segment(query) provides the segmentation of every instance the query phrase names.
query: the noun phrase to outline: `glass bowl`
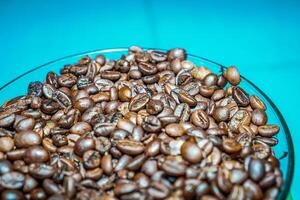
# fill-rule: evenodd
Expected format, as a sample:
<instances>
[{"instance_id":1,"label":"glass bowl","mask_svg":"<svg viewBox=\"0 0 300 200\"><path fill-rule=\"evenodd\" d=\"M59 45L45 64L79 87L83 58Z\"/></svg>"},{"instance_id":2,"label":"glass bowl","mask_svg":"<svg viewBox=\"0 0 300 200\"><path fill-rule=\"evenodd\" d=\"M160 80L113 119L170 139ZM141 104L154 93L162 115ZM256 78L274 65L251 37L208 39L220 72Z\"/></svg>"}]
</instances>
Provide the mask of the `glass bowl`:
<instances>
[{"instance_id":1,"label":"glass bowl","mask_svg":"<svg viewBox=\"0 0 300 200\"><path fill-rule=\"evenodd\" d=\"M282 115L278 109L268 96L255 85L246 78L242 76L242 82L239 84L250 94L254 94L260 97L265 103L267 107L268 121L270 123L280 125L280 131L276 136L279 142L273 149L275 153L276 157L282 157L280 160L280 165L283 175L284 183L277 199L283 200L287 198L292 181L294 168L294 150L290 132L286 123ZM128 48L116 48L114 49L108 49L85 52L60 58L34 68L17 77L0 87L0 105L9 99L26 94L28 84L33 81L44 81L47 72L52 71L59 73L60 68L67 64L75 63L82 57L88 55L93 58L99 54L103 54L109 59L118 59L123 55L128 53ZM220 70L226 67L208 59L190 54L188 54L188 59L195 63L198 66L202 65L207 67L215 73L220 73ZM154 48L146 48L150 50Z\"/></svg>"}]
</instances>

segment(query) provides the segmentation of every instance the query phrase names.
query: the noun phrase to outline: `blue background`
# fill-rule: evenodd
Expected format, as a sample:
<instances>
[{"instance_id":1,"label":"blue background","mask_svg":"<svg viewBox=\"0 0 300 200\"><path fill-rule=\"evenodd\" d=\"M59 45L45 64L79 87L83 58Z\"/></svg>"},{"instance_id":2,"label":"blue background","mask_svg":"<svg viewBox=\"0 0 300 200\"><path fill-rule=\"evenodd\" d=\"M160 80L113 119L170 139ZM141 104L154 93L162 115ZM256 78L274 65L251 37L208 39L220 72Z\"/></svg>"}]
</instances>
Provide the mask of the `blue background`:
<instances>
[{"instance_id":1,"label":"blue background","mask_svg":"<svg viewBox=\"0 0 300 200\"><path fill-rule=\"evenodd\" d=\"M300 93L299 84L300 62L300 1L256 1L231 1L199 1L151 0L135 1L61 1L55 0L49 1L17 0L0 0L0 60L1 64L0 87L11 79L33 67L63 56L89 50L136 45L147 47L167 48L176 47L184 47L191 53L209 58L225 65L236 65L240 70L242 74L255 83L274 101L285 117L292 133L297 158L300 151L299 138L299 105ZM300 199L299 192L295 191L300 184L300 170L299 159L296 159L295 176L292 189L294 199Z\"/></svg>"}]
</instances>

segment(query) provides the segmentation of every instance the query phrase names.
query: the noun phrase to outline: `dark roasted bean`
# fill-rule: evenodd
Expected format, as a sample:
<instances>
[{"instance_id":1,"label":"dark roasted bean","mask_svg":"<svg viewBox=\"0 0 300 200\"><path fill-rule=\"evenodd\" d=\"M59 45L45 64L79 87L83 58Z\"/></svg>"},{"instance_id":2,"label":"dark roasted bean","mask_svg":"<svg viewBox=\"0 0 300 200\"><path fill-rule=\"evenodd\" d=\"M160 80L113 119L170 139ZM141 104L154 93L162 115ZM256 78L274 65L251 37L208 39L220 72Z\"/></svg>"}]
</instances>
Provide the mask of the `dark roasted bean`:
<instances>
[{"instance_id":1,"label":"dark roasted bean","mask_svg":"<svg viewBox=\"0 0 300 200\"><path fill-rule=\"evenodd\" d=\"M186 141L186 143L185 141L181 147L181 154L183 158L184 159L191 163L195 163L195 164L200 162L202 158L202 152L200 148L196 144L192 142Z\"/></svg>"},{"instance_id":2,"label":"dark roasted bean","mask_svg":"<svg viewBox=\"0 0 300 200\"><path fill-rule=\"evenodd\" d=\"M191 122L195 125L203 129L207 129L209 126L209 120L207 115L204 111L199 109L199 110L194 111L191 116Z\"/></svg>"},{"instance_id":3,"label":"dark roasted bean","mask_svg":"<svg viewBox=\"0 0 300 200\"><path fill-rule=\"evenodd\" d=\"M260 126L258 129L258 133L262 136L267 137L271 137L278 133L280 129L279 130L279 126L275 125L263 125L265 126Z\"/></svg>"},{"instance_id":4,"label":"dark roasted bean","mask_svg":"<svg viewBox=\"0 0 300 200\"><path fill-rule=\"evenodd\" d=\"M144 150L144 145L141 143L137 141L125 140L119 140L117 143L117 148L122 152L126 154L132 155L136 155L142 153Z\"/></svg>"},{"instance_id":5,"label":"dark roasted bean","mask_svg":"<svg viewBox=\"0 0 300 200\"><path fill-rule=\"evenodd\" d=\"M248 105L249 105L250 101L248 94L241 88L239 87L233 87L233 93L232 95L234 99L238 105L244 107Z\"/></svg>"}]
</instances>

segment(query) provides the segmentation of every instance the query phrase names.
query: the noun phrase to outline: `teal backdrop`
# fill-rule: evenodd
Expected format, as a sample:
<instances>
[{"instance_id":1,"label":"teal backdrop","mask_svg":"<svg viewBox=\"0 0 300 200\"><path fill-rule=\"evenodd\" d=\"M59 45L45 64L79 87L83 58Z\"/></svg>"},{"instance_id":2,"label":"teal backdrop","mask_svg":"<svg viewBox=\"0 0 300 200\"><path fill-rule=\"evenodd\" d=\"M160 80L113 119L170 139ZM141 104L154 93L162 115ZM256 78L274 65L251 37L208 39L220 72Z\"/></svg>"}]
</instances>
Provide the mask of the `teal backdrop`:
<instances>
[{"instance_id":1,"label":"teal backdrop","mask_svg":"<svg viewBox=\"0 0 300 200\"><path fill-rule=\"evenodd\" d=\"M31 0L0 0L0 87L15 77L38 65L54 59L75 53L98 49L136 45L147 47L167 48L176 47L184 47L191 53L209 58L225 65L235 65L240 69L241 73L260 87L275 103L284 115L292 134L295 146L296 164L292 192L294 199L299 199L300 172L299 157L300 149L299 140L300 90L299 86L300 60L300 1L256 0L248 1L234 0L218 1L192 1L158 0L98 1L71 1L53 0L49 1Z\"/></svg>"}]
</instances>

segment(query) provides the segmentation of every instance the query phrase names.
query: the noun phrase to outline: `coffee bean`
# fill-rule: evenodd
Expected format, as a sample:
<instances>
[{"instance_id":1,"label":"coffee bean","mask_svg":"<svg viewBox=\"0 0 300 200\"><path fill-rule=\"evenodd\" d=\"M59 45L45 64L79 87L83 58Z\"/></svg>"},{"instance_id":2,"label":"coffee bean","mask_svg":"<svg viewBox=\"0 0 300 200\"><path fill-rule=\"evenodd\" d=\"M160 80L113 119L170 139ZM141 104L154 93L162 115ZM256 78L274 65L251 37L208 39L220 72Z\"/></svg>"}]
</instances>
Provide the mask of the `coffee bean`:
<instances>
[{"instance_id":1,"label":"coffee bean","mask_svg":"<svg viewBox=\"0 0 300 200\"><path fill-rule=\"evenodd\" d=\"M168 157L163 163L161 167L168 175L173 176L180 176L184 175L186 170L186 166L183 162L176 159L176 157Z\"/></svg>"},{"instance_id":2,"label":"coffee bean","mask_svg":"<svg viewBox=\"0 0 300 200\"><path fill-rule=\"evenodd\" d=\"M248 105L249 105L250 101L248 94L241 88L239 87L233 87L233 93L232 95L234 99L238 105L244 107Z\"/></svg>"},{"instance_id":3,"label":"coffee bean","mask_svg":"<svg viewBox=\"0 0 300 200\"><path fill-rule=\"evenodd\" d=\"M170 191L165 185L159 182L153 182L149 188L148 188L147 192L151 198L158 199L164 199L169 195Z\"/></svg>"},{"instance_id":4,"label":"coffee bean","mask_svg":"<svg viewBox=\"0 0 300 200\"><path fill-rule=\"evenodd\" d=\"M126 102L130 101L130 100L132 97L132 93L131 89L127 86L123 86L123 87L119 89L118 94L118 98L119 96L120 101Z\"/></svg>"},{"instance_id":5,"label":"coffee bean","mask_svg":"<svg viewBox=\"0 0 300 200\"><path fill-rule=\"evenodd\" d=\"M27 192L26 193L31 191L38 186L39 183L34 178L29 175L26 175L25 178L25 180L23 188L23 192Z\"/></svg>"},{"instance_id":6,"label":"coffee bean","mask_svg":"<svg viewBox=\"0 0 300 200\"><path fill-rule=\"evenodd\" d=\"M147 158L148 157L144 154L141 154L137 156L130 161L126 168L129 170L134 171L138 170L142 165Z\"/></svg>"},{"instance_id":7,"label":"coffee bean","mask_svg":"<svg viewBox=\"0 0 300 200\"><path fill-rule=\"evenodd\" d=\"M39 146L31 146L26 150L24 160L28 163L38 163L45 162L49 160L49 155L48 153L43 147Z\"/></svg>"},{"instance_id":8,"label":"coffee bean","mask_svg":"<svg viewBox=\"0 0 300 200\"><path fill-rule=\"evenodd\" d=\"M154 140L148 144L145 148L145 151L148 156L153 157L159 154L160 150L160 140L158 139L156 139Z\"/></svg>"},{"instance_id":9,"label":"coffee bean","mask_svg":"<svg viewBox=\"0 0 300 200\"><path fill-rule=\"evenodd\" d=\"M83 138L78 139L75 144L74 149L75 154L79 155L83 155L84 153L85 152L89 150L93 150L95 147L95 140L92 138L87 137L83 137Z\"/></svg>"},{"instance_id":10,"label":"coffee bean","mask_svg":"<svg viewBox=\"0 0 300 200\"><path fill-rule=\"evenodd\" d=\"M173 137L179 137L184 135L185 133L185 131L183 127L182 126L182 125L174 123L167 125L165 128L166 133L170 136Z\"/></svg>"},{"instance_id":11,"label":"coffee bean","mask_svg":"<svg viewBox=\"0 0 300 200\"><path fill-rule=\"evenodd\" d=\"M260 109L255 109L252 113L252 123L259 126L261 125L265 125L267 121L267 116L264 110Z\"/></svg>"},{"instance_id":12,"label":"coffee bean","mask_svg":"<svg viewBox=\"0 0 300 200\"><path fill-rule=\"evenodd\" d=\"M235 132L238 132L239 127L242 125L249 125L251 120L251 115L248 111L244 110L241 110L237 111L231 119L228 124L230 129Z\"/></svg>"},{"instance_id":13,"label":"coffee bean","mask_svg":"<svg viewBox=\"0 0 300 200\"><path fill-rule=\"evenodd\" d=\"M37 145L41 144L42 140L39 134L38 134L33 131L29 131L23 131L16 134L14 138L14 142L16 147L19 148L28 148L28 147Z\"/></svg>"},{"instance_id":14,"label":"coffee bean","mask_svg":"<svg viewBox=\"0 0 300 200\"><path fill-rule=\"evenodd\" d=\"M199 109L199 110L194 111L191 116L191 122L195 125L203 129L207 129L209 126L209 120L207 115L204 111Z\"/></svg>"},{"instance_id":15,"label":"coffee bean","mask_svg":"<svg viewBox=\"0 0 300 200\"><path fill-rule=\"evenodd\" d=\"M265 174L265 170L263 161L259 159L252 159L249 164L249 175L252 179L253 180L257 182L258 181L262 179Z\"/></svg>"},{"instance_id":16,"label":"coffee bean","mask_svg":"<svg viewBox=\"0 0 300 200\"><path fill-rule=\"evenodd\" d=\"M266 125L262 126L259 126L258 131L259 134L264 137L271 137L278 133L280 129L279 126L275 125Z\"/></svg>"},{"instance_id":17,"label":"coffee bean","mask_svg":"<svg viewBox=\"0 0 300 200\"><path fill-rule=\"evenodd\" d=\"M129 105L129 109L130 111L134 111L136 112L144 108L150 99L148 95L144 93L140 94L138 94L134 97L131 100Z\"/></svg>"},{"instance_id":18,"label":"coffee bean","mask_svg":"<svg viewBox=\"0 0 300 200\"><path fill-rule=\"evenodd\" d=\"M233 66L229 67L228 67L225 72L224 75L224 76L228 81L229 82L233 85L237 85L241 82L241 78L239 73L237 69Z\"/></svg>"},{"instance_id":19,"label":"coffee bean","mask_svg":"<svg viewBox=\"0 0 300 200\"><path fill-rule=\"evenodd\" d=\"M121 75L120 72L114 71L106 71L101 73L101 78L106 79L113 81L118 81L116 80L120 79Z\"/></svg>"},{"instance_id":20,"label":"coffee bean","mask_svg":"<svg viewBox=\"0 0 300 200\"><path fill-rule=\"evenodd\" d=\"M180 91L178 94L178 98L180 101L180 102L188 104L189 106L193 106L192 107L197 105L197 103L196 99L187 93L183 91Z\"/></svg>"},{"instance_id":21,"label":"coffee bean","mask_svg":"<svg viewBox=\"0 0 300 200\"><path fill-rule=\"evenodd\" d=\"M181 60L185 60L187 55L186 56L186 52L185 49L179 48L175 48L173 49L172 49L167 52L167 56L168 60L172 60L176 58L180 59Z\"/></svg>"},{"instance_id":22,"label":"coffee bean","mask_svg":"<svg viewBox=\"0 0 300 200\"><path fill-rule=\"evenodd\" d=\"M10 137L0 137L0 152L7 152L11 151L14 147L14 140Z\"/></svg>"},{"instance_id":23,"label":"coffee bean","mask_svg":"<svg viewBox=\"0 0 300 200\"><path fill-rule=\"evenodd\" d=\"M244 182L243 186L246 191L246 192L251 199L261 199L263 197L263 193L260 187L252 181L249 178L248 180Z\"/></svg>"},{"instance_id":24,"label":"coffee bean","mask_svg":"<svg viewBox=\"0 0 300 200\"><path fill-rule=\"evenodd\" d=\"M85 167L85 168L89 169L93 169L99 166L101 161L101 158L100 153L94 150L87 150L89 151L84 152L83 157L83 163Z\"/></svg>"},{"instance_id":25,"label":"coffee bean","mask_svg":"<svg viewBox=\"0 0 300 200\"><path fill-rule=\"evenodd\" d=\"M50 178L54 173L55 171L54 167L43 163L34 163L29 165L29 174L35 178L40 179Z\"/></svg>"},{"instance_id":26,"label":"coffee bean","mask_svg":"<svg viewBox=\"0 0 300 200\"><path fill-rule=\"evenodd\" d=\"M259 109L266 110L266 107L262 100L257 96L253 95L251 96L250 97L250 104L253 109Z\"/></svg>"},{"instance_id":27,"label":"coffee bean","mask_svg":"<svg viewBox=\"0 0 300 200\"><path fill-rule=\"evenodd\" d=\"M0 175L5 174L12 171L12 165L9 161L4 159L0 159Z\"/></svg>"},{"instance_id":28,"label":"coffee bean","mask_svg":"<svg viewBox=\"0 0 300 200\"><path fill-rule=\"evenodd\" d=\"M117 148L122 152L126 154L132 155L136 155L142 153L144 150L144 145L141 143L137 141L125 140L119 140L117 143Z\"/></svg>"},{"instance_id":29,"label":"coffee bean","mask_svg":"<svg viewBox=\"0 0 300 200\"><path fill-rule=\"evenodd\" d=\"M83 134L91 131L92 129L91 125L86 122L77 122L77 123L73 125L70 129L70 132L74 134L83 135Z\"/></svg>"},{"instance_id":30,"label":"coffee bean","mask_svg":"<svg viewBox=\"0 0 300 200\"><path fill-rule=\"evenodd\" d=\"M8 127L14 123L15 118L15 114L7 112L0 112L0 127Z\"/></svg>"},{"instance_id":31,"label":"coffee bean","mask_svg":"<svg viewBox=\"0 0 300 200\"><path fill-rule=\"evenodd\" d=\"M196 144L192 142L186 141L186 143L185 141L181 147L181 154L183 158L184 159L191 163L195 163L195 164L200 162L202 158L202 152L200 148Z\"/></svg>"},{"instance_id":32,"label":"coffee bean","mask_svg":"<svg viewBox=\"0 0 300 200\"><path fill-rule=\"evenodd\" d=\"M144 75L152 75L157 73L157 67L154 65L149 63L141 62L140 64L139 62L138 68L140 72Z\"/></svg>"},{"instance_id":33,"label":"coffee bean","mask_svg":"<svg viewBox=\"0 0 300 200\"><path fill-rule=\"evenodd\" d=\"M22 173L16 172L9 172L1 176L1 186L8 189L18 189L22 188L25 182L25 177Z\"/></svg>"},{"instance_id":34,"label":"coffee bean","mask_svg":"<svg viewBox=\"0 0 300 200\"><path fill-rule=\"evenodd\" d=\"M163 103L161 101L157 100L154 100L152 99L147 103L146 108L147 112L151 115L155 115L159 113L163 110Z\"/></svg>"},{"instance_id":35,"label":"coffee bean","mask_svg":"<svg viewBox=\"0 0 300 200\"><path fill-rule=\"evenodd\" d=\"M213 114L214 119L219 122L223 121L227 121L228 120L230 116L230 112L228 108L224 106L225 107L218 107L214 109Z\"/></svg>"},{"instance_id":36,"label":"coffee bean","mask_svg":"<svg viewBox=\"0 0 300 200\"><path fill-rule=\"evenodd\" d=\"M117 196L119 196L130 193L136 190L137 190L137 185L134 183L119 183L121 184L117 184L114 189L114 194Z\"/></svg>"},{"instance_id":37,"label":"coffee bean","mask_svg":"<svg viewBox=\"0 0 300 200\"><path fill-rule=\"evenodd\" d=\"M112 173L113 169L112 159L111 155L107 154L103 156L101 163L101 168L103 169L104 173L109 175L110 174Z\"/></svg>"},{"instance_id":38,"label":"coffee bean","mask_svg":"<svg viewBox=\"0 0 300 200\"><path fill-rule=\"evenodd\" d=\"M69 88L76 84L77 78L75 75L69 73L67 74L62 74L62 75L58 77L57 81L60 86L65 87L69 87Z\"/></svg>"},{"instance_id":39,"label":"coffee bean","mask_svg":"<svg viewBox=\"0 0 300 200\"><path fill-rule=\"evenodd\" d=\"M74 102L74 108L78 109L79 111L83 112L90 108L94 106L94 103L92 99L88 97L84 97L86 98L81 98Z\"/></svg>"},{"instance_id":40,"label":"coffee bean","mask_svg":"<svg viewBox=\"0 0 300 200\"><path fill-rule=\"evenodd\" d=\"M228 139L223 139L222 144L222 146L225 152L228 153L235 153L239 152L242 148L242 146L234 140L232 139L226 138Z\"/></svg>"},{"instance_id":41,"label":"coffee bean","mask_svg":"<svg viewBox=\"0 0 300 200\"><path fill-rule=\"evenodd\" d=\"M160 120L155 116L151 115L150 116L146 116L144 120L143 119L142 128L147 132L159 132L161 129L161 124Z\"/></svg>"},{"instance_id":42,"label":"coffee bean","mask_svg":"<svg viewBox=\"0 0 300 200\"><path fill-rule=\"evenodd\" d=\"M4 200L23 200L25 199L23 193L17 190L15 190L8 189L1 192L1 199Z\"/></svg>"}]
</instances>

